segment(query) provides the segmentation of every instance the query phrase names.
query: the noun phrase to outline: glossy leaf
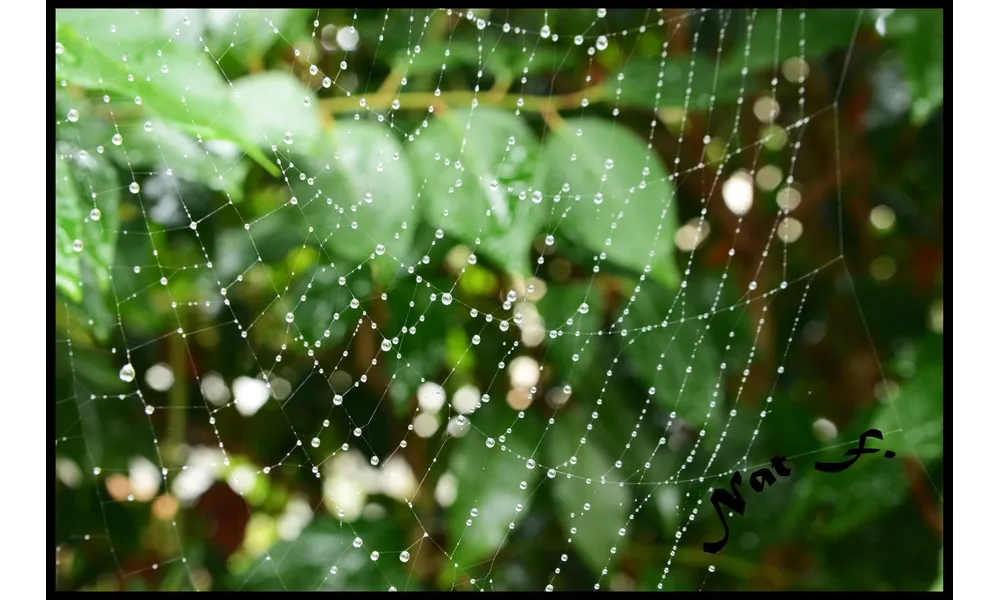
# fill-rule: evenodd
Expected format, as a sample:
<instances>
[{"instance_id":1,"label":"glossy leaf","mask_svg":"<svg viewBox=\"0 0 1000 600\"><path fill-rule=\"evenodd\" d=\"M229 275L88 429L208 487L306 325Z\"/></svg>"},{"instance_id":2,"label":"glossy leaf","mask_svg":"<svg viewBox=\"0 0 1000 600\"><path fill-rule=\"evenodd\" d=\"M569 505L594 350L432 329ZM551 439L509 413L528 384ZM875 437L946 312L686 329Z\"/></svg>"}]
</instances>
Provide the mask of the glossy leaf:
<instances>
[{"instance_id":1,"label":"glossy leaf","mask_svg":"<svg viewBox=\"0 0 1000 600\"><path fill-rule=\"evenodd\" d=\"M244 123L231 89L208 54L180 44L170 44L162 48L148 41L165 35L158 12L113 11L62 11L57 15L56 36L65 49L56 62L57 77L82 87L123 96L152 113L203 139L226 139L237 143L255 160L275 176L281 172L256 146L243 128ZM124 54L128 61L119 59Z\"/></svg>"},{"instance_id":2,"label":"glossy leaf","mask_svg":"<svg viewBox=\"0 0 1000 600\"><path fill-rule=\"evenodd\" d=\"M541 161L539 186L549 197L560 194L553 221L562 233L579 245L597 253L606 253L609 261L640 272L649 264L652 276L670 287L676 283L677 277L672 261L674 232L676 228L676 200L673 186L667 179L667 173L657 158L636 135L621 125L590 118L568 121L564 127L552 133L545 147Z\"/></svg>"},{"instance_id":3,"label":"glossy leaf","mask_svg":"<svg viewBox=\"0 0 1000 600\"><path fill-rule=\"evenodd\" d=\"M85 297L79 283L85 280L99 291L108 290L108 278L114 263L114 251L117 234L119 193L113 172L102 157L78 149L68 143L60 143L64 153L56 153L56 287L72 301L81 302ZM97 222L91 219L91 212L96 207L100 212ZM80 241L81 251L74 250L74 243Z\"/></svg>"},{"instance_id":4,"label":"glossy leaf","mask_svg":"<svg viewBox=\"0 0 1000 600\"><path fill-rule=\"evenodd\" d=\"M235 103L239 108L239 125L247 139L264 148L278 147L281 154L293 152L308 155L320 150L323 131L317 100L314 92L289 73L281 71L270 71L238 79L233 82L236 96ZM294 170L289 175L299 175Z\"/></svg>"},{"instance_id":5,"label":"glossy leaf","mask_svg":"<svg viewBox=\"0 0 1000 600\"><path fill-rule=\"evenodd\" d=\"M341 123L323 142L320 158L309 161L317 166L309 172L317 174L312 186L296 178L292 188L305 221L317 231L326 232L323 236L312 237L326 249L353 262L344 266L349 270L372 255L383 256L378 262L394 273L401 263L409 264L409 249L417 219L416 194L410 165L391 129L371 122L362 121Z\"/></svg>"},{"instance_id":6,"label":"glossy leaf","mask_svg":"<svg viewBox=\"0 0 1000 600\"><path fill-rule=\"evenodd\" d=\"M476 250L502 266L527 276L531 274L527 253L544 217L546 206L531 201L531 178L538 152L538 144L534 135L521 120L509 113L494 109L478 108L473 111L452 111L440 116L407 148L419 180L423 180L420 207L425 220L471 246L480 241ZM504 143L513 137L514 144ZM518 199L523 191L526 199Z\"/></svg>"}]
</instances>

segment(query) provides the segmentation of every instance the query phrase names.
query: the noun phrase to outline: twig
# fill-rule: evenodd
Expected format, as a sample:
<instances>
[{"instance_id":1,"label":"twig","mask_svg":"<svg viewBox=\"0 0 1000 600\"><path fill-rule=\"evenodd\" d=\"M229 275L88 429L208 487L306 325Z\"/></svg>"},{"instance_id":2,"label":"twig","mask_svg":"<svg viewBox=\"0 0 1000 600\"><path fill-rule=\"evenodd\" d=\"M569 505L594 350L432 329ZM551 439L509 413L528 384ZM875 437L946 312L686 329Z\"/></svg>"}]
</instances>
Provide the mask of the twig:
<instances>
[{"instance_id":1,"label":"twig","mask_svg":"<svg viewBox=\"0 0 1000 600\"><path fill-rule=\"evenodd\" d=\"M426 110L430 106L436 107L442 103L451 106L470 105L475 98L482 105L493 105L511 109L518 108L527 112L548 113L579 108L584 98L592 103L604 99L604 87L595 86L574 93L558 96L524 96L509 94L500 95L490 92L477 94L471 91L463 90L446 92L436 95L430 92L411 92L402 94L378 92L364 96L340 96L321 100L320 104L325 111L335 113L358 112L363 98L366 108L381 110L389 108L393 101L398 99L399 106L397 110L412 109ZM518 105L519 98L523 103Z\"/></svg>"}]
</instances>

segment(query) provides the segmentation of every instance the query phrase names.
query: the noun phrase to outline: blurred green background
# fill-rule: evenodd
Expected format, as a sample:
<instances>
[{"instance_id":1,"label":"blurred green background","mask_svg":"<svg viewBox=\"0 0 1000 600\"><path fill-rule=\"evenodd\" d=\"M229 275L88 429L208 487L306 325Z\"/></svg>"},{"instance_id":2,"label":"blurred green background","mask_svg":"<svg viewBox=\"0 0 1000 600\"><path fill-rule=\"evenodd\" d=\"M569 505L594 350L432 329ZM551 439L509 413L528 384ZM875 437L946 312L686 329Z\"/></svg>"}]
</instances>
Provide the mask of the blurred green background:
<instances>
[{"instance_id":1,"label":"blurred green background","mask_svg":"<svg viewBox=\"0 0 1000 600\"><path fill-rule=\"evenodd\" d=\"M943 15L935 10L556 10L58 10L55 36L56 320L54 396L56 586L61 589L488 589L611 589L924 590L942 587L942 403ZM758 495L745 486L746 515L730 517L730 542L718 556L701 551L722 530L706 498L736 467L766 465L774 454L789 456L793 473ZM870 427L881 428L896 460L867 456L842 474L816 473L814 460L836 461Z\"/></svg>"}]
</instances>

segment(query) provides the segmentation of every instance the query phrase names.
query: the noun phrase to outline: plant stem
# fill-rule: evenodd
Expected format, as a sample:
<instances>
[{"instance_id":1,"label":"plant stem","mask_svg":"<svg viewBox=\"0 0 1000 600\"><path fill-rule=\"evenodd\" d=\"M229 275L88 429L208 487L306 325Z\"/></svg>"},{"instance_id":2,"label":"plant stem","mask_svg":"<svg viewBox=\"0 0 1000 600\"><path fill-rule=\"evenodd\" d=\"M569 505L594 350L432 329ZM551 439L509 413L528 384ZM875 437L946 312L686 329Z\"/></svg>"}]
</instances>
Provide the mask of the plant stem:
<instances>
[{"instance_id":1,"label":"plant stem","mask_svg":"<svg viewBox=\"0 0 1000 600\"><path fill-rule=\"evenodd\" d=\"M584 97L590 102L597 102L604 99L604 88L599 85L573 93L559 96L525 96L510 94L500 95L488 92L475 93L467 90L444 92L437 96L430 92L410 92L397 95L393 89L390 93L381 92L363 96L341 96L323 99L320 103L324 110L333 113L357 112L360 107L360 100L364 99L366 108L380 110L389 108L394 99L399 99L399 109L426 109L431 106L438 106L442 104L450 106L469 105L474 98L482 105L492 105L507 108L518 108L527 112L552 113L581 107ZM520 107L517 103L519 99L523 101Z\"/></svg>"}]
</instances>

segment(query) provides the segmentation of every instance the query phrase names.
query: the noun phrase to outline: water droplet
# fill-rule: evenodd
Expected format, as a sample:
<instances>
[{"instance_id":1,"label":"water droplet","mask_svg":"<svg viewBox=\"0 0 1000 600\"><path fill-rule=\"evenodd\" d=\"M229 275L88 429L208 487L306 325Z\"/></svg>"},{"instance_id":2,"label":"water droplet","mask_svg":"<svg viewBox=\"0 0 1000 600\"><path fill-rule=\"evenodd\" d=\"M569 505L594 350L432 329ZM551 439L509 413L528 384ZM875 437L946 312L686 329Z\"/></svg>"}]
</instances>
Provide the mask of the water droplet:
<instances>
[{"instance_id":1,"label":"water droplet","mask_svg":"<svg viewBox=\"0 0 1000 600\"><path fill-rule=\"evenodd\" d=\"M56 54L59 55L63 54L64 50L63 46L60 42L56 42L55 47Z\"/></svg>"},{"instance_id":2,"label":"water droplet","mask_svg":"<svg viewBox=\"0 0 1000 600\"><path fill-rule=\"evenodd\" d=\"M336 566L331 566L330 571L329 571L331 575L333 575L337 574L338 570L338 567Z\"/></svg>"},{"instance_id":3,"label":"water droplet","mask_svg":"<svg viewBox=\"0 0 1000 600\"><path fill-rule=\"evenodd\" d=\"M141 96L136 96L134 100L134 101L136 105L140 105L142 104L142 100Z\"/></svg>"},{"instance_id":4,"label":"water droplet","mask_svg":"<svg viewBox=\"0 0 1000 600\"><path fill-rule=\"evenodd\" d=\"M594 199L594 203L600 205L603 201L603 193L599 192L595 194Z\"/></svg>"},{"instance_id":5,"label":"water droplet","mask_svg":"<svg viewBox=\"0 0 1000 600\"><path fill-rule=\"evenodd\" d=\"M129 191L133 194L138 194L140 190L140 187L138 183L133 181L133 182L129 184Z\"/></svg>"},{"instance_id":6,"label":"water droplet","mask_svg":"<svg viewBox=\"0 0 1000 600\"><path fill-rule=\"evenodd\" d=\"M376 247L375 252L377 255L384 255L384 254L386 250L384 245L380 244L379 243Z\"/></svg>"},{"instance_id":7,"label":"water droplet","mask_svg":"<svg viewBox=\"0 0 1000 600\"><path fill-rule=\"evenodd\" d=\"M486 27L486 21L483 19L478 19L476 23L477 29L480 30L484 30Z\"/></svg>"},{"instance_id":8,"label":"water droplet","mask_svg":"<svg viewBox=\"0 0 1000 600\"><path fill-rule=\"evenodd\" d=\"M363 542L361 538L360 537L356 537L353 542L353 546L356 548L360 548L363 544Z\"/></svg>"},{"instance_id":9,"label":"water droplet","mask_svg":"<svg viewBox=\"0 0 1000 600\"><path fill-rule=\"evenodd\" d=\"M618 532L619 536L622 536L626 535L626 529L624 528L620 528Z\"/></svg>"},{"instance_id":10,"label":"water droplet","mask_svg":"<svg viewBox=\"0 0 1000 600\"><path fill-rule=\"evenodd\" d=\"M122 136L117 133L112 136L112 143L117 146L122 144Z\"/></svg>"},{"instance_id":11,"label":"water droplet","mask_svg":"<svg viewBox=\"0 0 1000 600\"><path fill-rule=\"evenodd\" d=\"M377 551L373 551L370 556L370 559L373 561L377 561L379 557L379 553Z\"/></svg>"},{"instance_id":12,"label":"water droplet","mask_svg":"<svg viewBox=\"0 0 1000 600\"><path fill-rule=\"evenodd\" d=\"M489 448L493 448L495 445L495 441L492 437L488 437L486 440L486 446Z\"/></svg>"},{"instance_id":13,"label":"water droplet","mask_svg":"<svg viewBox=\"0 0 1000 600\"><path fill-rule=\"evenodd\" d=\"M519 487L521 490L525 490L527 487L527 483L526 481L522 481L521 483L520 481Z\"/></svg>"},{"instance_id":14,"label":"water droplet","mask_svg":"<svg viewBox=\"0 0 1000 600\"><path fill-rule=\"evenodd\" d=\"M92 221L96 221L100 220L101 216L101 211L97 208L93 208L90 212L89 216Z\"/></svg>"},{"instance_id":15,"label":"water droplet","mask_svg":"<svg viewBox=\"0 0 1000 600\"><path fill-rule=\"evenodd\" d=\"M607 36L601 35L597 39L595 43L596 50L602 51L607 48L608 44Z\"/></svg>"},{"instance_id":16,"label":"water droplet","mask_svg":"<svg viewBox=\"0 0 1000 600\"><path fill-rule=\"evenodd\" d=\"M153 128L152 123L148 121L147 120L144 124L144 130L147 132L152 132Z\"/></svg>"},{"instance_id":17,"label":"water droplet","mask_svg":"<svg viewBox=\"0 0 1000 600\"><path fill-rule=\"evenodd\" d=\"M450 293L446 292L442 294L441 299L441 303L446 306L451 304L453 300L452 296Z\"/></svg>"},{"instance_id":18,"label":"water droplet","mask_svg":"<svg viewBox=\"0 0 1000 600\"><path fill-rule=\"evenodd\" d=\"M318 437L314 437L311 441L311 443L312 447L317 448L318 448L320 444L320 440Z\"/></svg>"},{"instance_id":19,"label":"water droplet","mask_svg":"<svg viewBox=\"0 0 1000 600\"><path fill-rule=\"evenodd\" d=\"M383 351L387 352L391 350L392 346L392 341L388 339L383 339L381 346L382 351Z\"/></svg>"},{"instance_id":20,"label":"water droplet","mask_svg":"<svg viewBox=\"0 0 1000 600\"><path fill-rule=\"evenodd\" d=\"M288 131L287 130L284 136L284 143L289 145L293 144L293 136L292 132Z\"/></svg>"},{"instance_id":21,"label":"water droplet","mask_svg":"<svg viewBox=\"0 0 1000 600\"><path fill-rule=\"evenodd\" d=\"M83 241L79 239L75 239L72 243L72 250L75 252L80 252L82 251L84 246Z\"/></svg>"},{"instance_id":22,"label":"water droplet","mask_svg":"<svg viewBox=\"0 0 1000 600\"><path fill-rule=\"evenodd\" d=\"M78 121L79 117L79 112L75 109L70 109L67 114L67 120L74 123Z\"/></svg>"},{"instance_id":23,"label":"water droplet","mask_svg":"<svg viewBox=\"0 0 1000 600\"><path fill-rule=\"evenodd\" d=\"M472 508L470 514L473 517L477 517L479 513L478 508Z\"/></svg>"},{"instance_id":24,"label":"water droplet","mask_svg":"<svg viewBox=\"0 0 1000 600\"><path fill-rule=\"evenodd\" d=\"M145 408L145 414L150 415L154 414L155 408L151 405L147 405Z\"/></svg>"},{"instance_id":25,"label":"water droplet","mask_svg":"<svg viewBox=\"0 0 1000 600\"><path fill-rule=\"evenodd\" d=\"M534 469L536 465L535 461L532 459L528 459L526 463L526 467L529 469Z\"/></svg>"},{"instance_id":26,"label":"water droplet","mask_svg":"<svg viewBox=\"0 0 1000 600\"><path fill-rule=\"evenodd\" d=\"M292 323L294 320L294 314L290 312L286 314L285 319L287 323Z\"/></svg>"},{"instance_id":27,"label":"water droplet","mask_svg":"<svg viewBox=\"0 0 1000 600\"><path fill-rule=\"evenodd\" d=\"M544 24L540 31L540 34L542 38L549 38L551 34L551 31L549 26Z\"/></svg>"},{"instance_id":28,"label":"water droplet","mask_svg":"<svg viewBox=\"0 0 1000 600\"><path fill-rule=\"evenodd\" d=\"M343 397L339 394L335 394L333 398L333 404L336 406L340 406L343 402Z\"/></svg>"},{"instance_id":29,"label":"water droplet","mask_svg":"<svg viewBox=\"0 0 1000 600\"><path fill-rule=\"evenodd\" d=\"M710 565L708 568L709 572L715 572L715 567L714 565Z\"/></svg>"},{"instance_id":30,"label":"water droplet","mask_svg":"<svg viewBox=\"0 0 1000 600\"><path fill-rule=\"evenodd\" d=\"M589 311L589 306L587 303L583 303L579 306L578 310L580 314L587 314Z\"/></svg>"},{"instance_id":31,"label":"water droplet","mask_svg":"<svg viewBox=\"0 0 1000 600\"><path fill-rule=\"evenodd\" d=\"M542 199L542 194L540 191L536 190L532 193L532 201L536 204L537 204L541 203Z\"/></svg>"},{"instance_id":32,"label":"water droplet","mask_svg":"<svg viewBox=\"0 0 1000 600\"><path fill-rule=\"evenodd\" d=\"M574 44L579 46L580 44L581 46L585 38L581 35L576 35L574 38Z\"/></svg>"},{"instance_id":33,"label":"water droplet","mask_svg":"<svg viewBox=\"0 0 1000 600\"><path fill-rule=\"evenodd\" d=\"M547 477L551 479L553 479L556 477L557 473L554 469L549 469L547 473Z\"/></svg>"},{"instance_id":34,"label":"water droplet","mask_svg":"<svg viewBox=\"0 0 1000 600\"><path fill-rule=\"evenodd\" d=\"M325 88L330 88L332 84L332 80L328 77L324 77L322 81L322 86Z\"/></svg>"},{"instance_id":35,"label":"water droplet","mask_svg":"<svg viewBox=\"0 0 1000 600\"><path fill-rule=\"evenodd\" d=\"M399 560L404 563L408 562L410 558L410 556L409 552L404 550L400 553Z\"/></svg>"},{"instance_id":36,"label":"water droplet","mask_svg":"<svg viewBox=\"0 0 1000 600\"><path fill-rule=\"evenodd\" d=\"M380 460L377 456L372 456L370 460L370 464L373 466L377 466L379 464Z\"/></svg>"},{"instance_id":37,"label":"water droplet","mask_svg":"<svg viewBox=\"0 0 1000 600\"><path fill-rule=\"evenodd\" d=\"M475 345L479 345L481 341L481 337L477 334L472 337L472 344Z\"/></svg>"},{"instance_id":38,"label":"water droplet","mask_svg":"<svg viewBox=\"0 0 1000 600\"><path fill-rule=\"evenodd\" d=\"M129 383L133 381L135 377L135 371L131 364L127 363L120 369L119 373L119 377L123 382Z\"/></svg>"}]
</instances>

